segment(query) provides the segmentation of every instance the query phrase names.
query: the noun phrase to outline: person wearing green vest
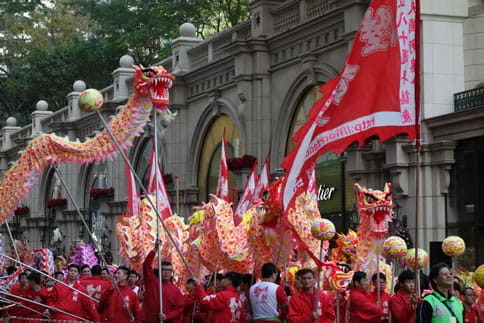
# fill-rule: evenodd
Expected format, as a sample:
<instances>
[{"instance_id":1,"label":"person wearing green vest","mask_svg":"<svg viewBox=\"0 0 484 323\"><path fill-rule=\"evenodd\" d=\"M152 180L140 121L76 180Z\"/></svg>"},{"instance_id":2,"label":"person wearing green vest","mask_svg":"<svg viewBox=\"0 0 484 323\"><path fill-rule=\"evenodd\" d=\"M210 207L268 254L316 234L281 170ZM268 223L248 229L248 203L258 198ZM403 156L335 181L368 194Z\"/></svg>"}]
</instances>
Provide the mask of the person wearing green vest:
<instances>
[{"instance_id":1,"label":"person wearing green vest","mask_svg":"<svg viewBox=\"0 0 484 323\"><path fill-rule=\"evenodd\" d=\"M464 323L463 317L464 307L460 300L451 294L451 289L453 285L454 277L449 267L444 263L439 263L432 266L429 277L433 290L433 292L424 297L424 298L417 308L416 313L416 323Z\"/></svg>"}]
</instances>

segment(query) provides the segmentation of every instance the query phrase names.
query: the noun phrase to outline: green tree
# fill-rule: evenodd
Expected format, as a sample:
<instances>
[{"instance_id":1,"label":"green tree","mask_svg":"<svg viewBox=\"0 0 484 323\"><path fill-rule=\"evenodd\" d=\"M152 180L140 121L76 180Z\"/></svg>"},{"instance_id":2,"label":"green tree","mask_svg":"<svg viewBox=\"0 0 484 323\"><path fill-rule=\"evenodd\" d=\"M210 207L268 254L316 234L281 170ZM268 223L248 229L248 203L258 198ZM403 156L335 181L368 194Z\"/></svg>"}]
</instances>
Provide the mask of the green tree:
<instances>
[{"instance_id":1,"label":"green tree","mask_svg":"<svg viewBox=\"0 0 484 323\"><path fill-rule=\"evenodd\" d=\"M72 90L72 83L77 79L83 79L89 87L101 88L111 83L110 74L118 65L118 59L127 52L134 57L136 63L151 65L170 55L170 41L178 36L179 25L189 20L197 27L198 35L204 38L247 19L249 14L248 0L113 0L109 1L89 0L0 0L0 48L0 120L4 120L9 116L15 116L22 125L29 121L31 112L39 98L48 101L51 111L62 107L66 104L65 95Z\"/></svg>"}]
</instances>

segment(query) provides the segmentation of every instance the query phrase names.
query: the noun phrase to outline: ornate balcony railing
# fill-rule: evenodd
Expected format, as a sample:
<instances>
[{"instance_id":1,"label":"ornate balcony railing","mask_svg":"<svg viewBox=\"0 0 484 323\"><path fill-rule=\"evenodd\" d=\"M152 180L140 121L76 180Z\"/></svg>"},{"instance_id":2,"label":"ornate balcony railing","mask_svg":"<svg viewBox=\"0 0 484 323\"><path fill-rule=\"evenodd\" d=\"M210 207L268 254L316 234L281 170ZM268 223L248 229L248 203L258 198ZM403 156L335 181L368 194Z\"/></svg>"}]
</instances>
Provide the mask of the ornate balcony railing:
<instances>
[{"instance_id":1,"label":"ornate balcony railing","mask_svg":"<svg viewBox=\"0 0 484 323\"><path fill-rule=\"evenodd\" d=\"M473 89L457 93L454 94L454 106L455 112L480 107L484 107L484 87L481 87Z\"/></svg>"}]
</instances>

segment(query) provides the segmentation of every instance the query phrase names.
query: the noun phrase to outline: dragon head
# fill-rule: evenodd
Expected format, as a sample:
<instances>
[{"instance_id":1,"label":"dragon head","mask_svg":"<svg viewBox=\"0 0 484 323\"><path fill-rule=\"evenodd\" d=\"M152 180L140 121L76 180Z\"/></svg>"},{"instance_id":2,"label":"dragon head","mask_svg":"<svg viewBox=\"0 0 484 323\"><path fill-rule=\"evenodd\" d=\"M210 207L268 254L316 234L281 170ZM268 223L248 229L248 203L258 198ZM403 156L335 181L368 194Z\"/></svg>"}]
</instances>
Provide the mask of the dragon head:
<instances>
[{"instance_id":1,"label":"dragon head","mask_svg":"<svg viewBox=\"0 0 484 323\"><path fill-rule=\"evenodd\" d=\"M388 223L392 221L393 208L395 206L393 202L390 183L386 183L383 191L378 190L368 189L357 184L355 184L356 200L359 216L360 215L360 231L365 231L373 237L377 239L380 239L386 236L388 232Z\"/></svg>"},{"instance_id":2,"label":"dragon head","mask_svg":"<svg viewBox=\"0 0 484 323\"><path fill-rule=\"evenodd\" d=\"M339 237L336 239L336 243L342 256L348 259L352 259L356 257L358 242L358 237L356 232L350 229L349 230L347 235L338 233L337 236Z\"/></svg>"},{"instance_id":3,"label":"dragon head","mask_svg":"<svg viewBox=\"0 0 484 323\"><path fill-rule=\"evenodd\" d=\"M134 81L135 90L136 90L138 94L150 96L154 108L160 110L167 110L167 105L169 102L169 90L172 86L176 78L161 66L147 67L140 66L135 66Z\"/></svg>"}]
</instances>

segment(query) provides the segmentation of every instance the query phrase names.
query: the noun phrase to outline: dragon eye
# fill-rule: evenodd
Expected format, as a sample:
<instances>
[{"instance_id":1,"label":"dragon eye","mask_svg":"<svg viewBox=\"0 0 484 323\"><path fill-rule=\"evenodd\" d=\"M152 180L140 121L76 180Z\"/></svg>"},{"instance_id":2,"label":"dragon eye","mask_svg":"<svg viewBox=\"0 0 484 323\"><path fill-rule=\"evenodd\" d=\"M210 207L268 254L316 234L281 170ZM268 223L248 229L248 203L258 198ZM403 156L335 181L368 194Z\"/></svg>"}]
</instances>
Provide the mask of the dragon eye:
<instances>
[{"instance_id":1,"label":"dragon eye","mask_svg":"<svg viewBox=\"0 0 484 323\"><path fill-rule=\"evenodd\" d=\"M374 197L370 195L367 195L366 198L368 203L373 203L377 202L377 199Z\"/></svg>"},{"instance_id":2,"label":"dragon eye","mask_svg":"<svg viewBox=\"0 0 484 323\"><path fill-rule=\"evenodd\" d=\"M142 71L144 76L148 78L152 78L150 77L154 76L154 71L151 69L143 69L143 71Z\"/></svg>"}]
</instances>

